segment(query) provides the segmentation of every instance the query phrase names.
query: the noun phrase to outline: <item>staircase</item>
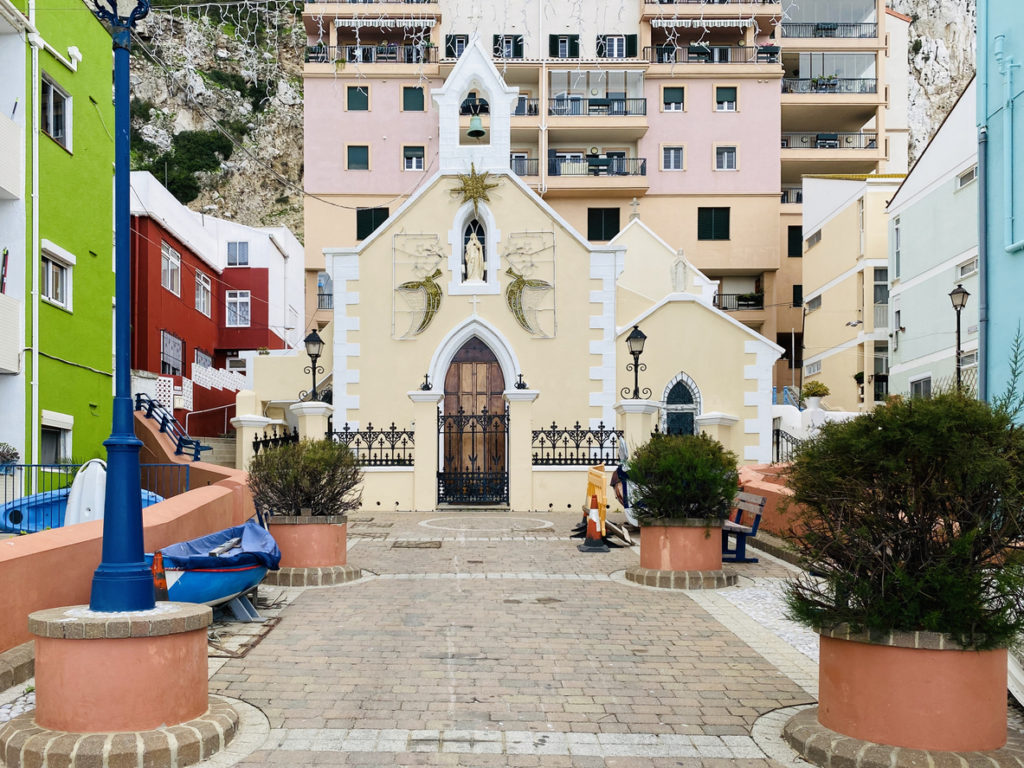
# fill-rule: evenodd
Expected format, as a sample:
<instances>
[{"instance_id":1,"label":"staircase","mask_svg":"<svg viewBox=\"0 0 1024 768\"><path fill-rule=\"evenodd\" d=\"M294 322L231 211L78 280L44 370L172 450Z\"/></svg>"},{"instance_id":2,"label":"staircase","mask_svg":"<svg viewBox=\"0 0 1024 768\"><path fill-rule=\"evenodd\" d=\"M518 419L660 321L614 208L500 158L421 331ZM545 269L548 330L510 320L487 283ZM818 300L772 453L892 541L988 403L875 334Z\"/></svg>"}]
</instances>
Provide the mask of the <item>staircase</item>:
<instances>
[{"instance_id":1,"label":"staircase","mask_svg":"<svg viewBox=\"0 0 1024 768\"><path fill-rule=\"evenodd\" d=\"M202 458L206 462L229 468L235 468L236 460L236 442L235 437L202 437L201 440L204 446L208 446L212 449Z\"/></svg>"}]
</instances>

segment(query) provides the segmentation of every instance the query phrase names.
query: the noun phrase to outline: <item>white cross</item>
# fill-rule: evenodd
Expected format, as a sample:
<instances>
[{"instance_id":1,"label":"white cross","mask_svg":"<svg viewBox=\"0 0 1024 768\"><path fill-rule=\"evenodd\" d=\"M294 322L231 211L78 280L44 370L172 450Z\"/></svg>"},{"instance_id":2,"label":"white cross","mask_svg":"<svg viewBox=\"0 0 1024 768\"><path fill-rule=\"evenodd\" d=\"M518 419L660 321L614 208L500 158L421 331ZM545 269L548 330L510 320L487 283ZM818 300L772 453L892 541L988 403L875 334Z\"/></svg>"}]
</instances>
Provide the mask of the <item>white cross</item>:
<instances>
[{"instance_id":1,"label":"white cross","mask_svg":"<svg viewBox=\"0 0 1024 768\"><path fill-rule=\"evenodd\" d=\"M475 317L477 314L477 305L481 298L477 295L475 293L469 301L473 306L473 313Z\"/></svg>"}]
</instances>

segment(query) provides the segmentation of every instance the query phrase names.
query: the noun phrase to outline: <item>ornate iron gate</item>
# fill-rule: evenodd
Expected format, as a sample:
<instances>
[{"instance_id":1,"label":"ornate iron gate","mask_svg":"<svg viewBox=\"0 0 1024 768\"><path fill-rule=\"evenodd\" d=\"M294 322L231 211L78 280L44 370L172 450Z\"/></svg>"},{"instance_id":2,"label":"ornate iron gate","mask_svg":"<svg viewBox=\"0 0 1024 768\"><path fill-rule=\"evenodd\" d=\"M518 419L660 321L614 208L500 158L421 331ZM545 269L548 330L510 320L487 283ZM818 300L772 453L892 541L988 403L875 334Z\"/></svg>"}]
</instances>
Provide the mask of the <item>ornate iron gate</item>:
<instances>
[{"instance_id":1,"label":"ornate iron gate","mask_svg":"<svg viewBox=\"0 0 1024 768\"><path fill-rule=\"evenodd\" d=\"M438 476L438 498L440 503L461 504L508 504L508 412L491 413L484 407L479 414L466 413L461 408L455 413L439 413L439 424L441 452Z\"/></svg>"}]
</instances>

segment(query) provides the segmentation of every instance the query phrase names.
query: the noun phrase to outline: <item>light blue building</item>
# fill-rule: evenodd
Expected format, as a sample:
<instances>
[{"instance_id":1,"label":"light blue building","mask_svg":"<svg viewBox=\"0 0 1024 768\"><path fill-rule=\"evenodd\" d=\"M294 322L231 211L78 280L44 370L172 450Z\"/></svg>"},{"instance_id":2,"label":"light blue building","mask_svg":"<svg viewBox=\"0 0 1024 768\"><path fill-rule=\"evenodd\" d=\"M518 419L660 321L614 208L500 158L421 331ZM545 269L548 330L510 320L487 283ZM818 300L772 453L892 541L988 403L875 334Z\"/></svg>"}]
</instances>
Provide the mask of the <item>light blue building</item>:
<instances>
[{"instance_id":1,"label":"light blue building","mask_svg":"<svg viewBox=\"0 0 1024 768\"><path fill-rule=\"evenodd\" d=\"M956 314L948 294L960 283L970 295L961 313L961 361L963 382L974 385L977 375L979 336L979 296L978 201L975 82L971 82L944 120L889 203L889 274L890 280L889 393L927 398L933 391L955 387L956 341Z\"/></svg>"},{"instance_id":2,"label":"light blue building","mask_svg":"<svg viewBox=\"0 0 1024 768\"><path fill-rule=\"evenodd\" d=\"M979 0L977 8L977 108L981 191L979 212L981 239L980 311L981 397L990 399L1006 390L1009 377L1009 355L1018 327L1024 332L1024 303L1021 299L1021 289L1024 284L1024 178L1016 178L1024 174L1024 115L1019 114L1024 104L1022 63L1024 59L1024 21L1020 13L1020 0Z\"/></svg>"}]
</instances>

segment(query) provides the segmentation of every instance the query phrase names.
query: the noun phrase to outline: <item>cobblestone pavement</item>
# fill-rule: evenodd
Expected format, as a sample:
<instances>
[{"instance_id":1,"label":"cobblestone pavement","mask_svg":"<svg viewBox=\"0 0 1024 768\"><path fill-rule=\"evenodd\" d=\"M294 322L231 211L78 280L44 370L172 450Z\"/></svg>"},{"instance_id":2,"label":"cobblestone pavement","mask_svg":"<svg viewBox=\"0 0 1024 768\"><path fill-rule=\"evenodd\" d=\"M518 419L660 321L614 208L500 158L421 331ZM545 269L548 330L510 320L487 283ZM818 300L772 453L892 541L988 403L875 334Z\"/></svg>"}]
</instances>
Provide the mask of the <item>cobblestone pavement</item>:
<instances>
[{"instance_id":1,"label":"cobblestone pavement","mask_svg":"<svg viewBox=\"0 0 1024 768\"><path fill-rule=\"evenodd\" d=\"M660 590L630 584L620 574L638 559L638 549L620 548L605 554L581 554L567 534L579 517L574 513L511 515L459 512L418 515L384 512L352 516L348 562L365 569L365 579L335 587L295 590L276 627L242 659L218 659L210 691L250 703L265 714L270 731L258 749L233 761L240 766L301 765L391 766L396 765L533 766L778 766L751 737L756 720L772 710L814 702L816 663L795 646L800 632L779 618L776 587L791 568L773 559L733 566L741 576L738 588L703 593Z\"/></svg>"}]
</instances>

